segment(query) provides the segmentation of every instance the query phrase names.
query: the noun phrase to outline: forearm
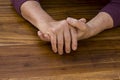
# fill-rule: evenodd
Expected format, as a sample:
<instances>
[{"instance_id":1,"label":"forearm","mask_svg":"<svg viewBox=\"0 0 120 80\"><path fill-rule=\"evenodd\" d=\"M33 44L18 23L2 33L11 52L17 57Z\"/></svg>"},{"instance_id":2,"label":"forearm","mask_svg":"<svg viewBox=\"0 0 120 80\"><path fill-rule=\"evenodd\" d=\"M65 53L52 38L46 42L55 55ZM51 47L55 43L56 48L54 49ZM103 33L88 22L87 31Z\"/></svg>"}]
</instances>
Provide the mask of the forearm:
<instances>
[{"instance_id":1,"label":"forearm","mask_svg":"<svg viewBox=\"0 0 120 80\"><path fill-rule=\"evenodd\" d=\"M108 13L104 12L101 12L99 13L92 19L88 22L87 23L87 24L90 29L90 36L93 36L103 31L104 30L109 29L113 27L113 19L112 18Z\"/></svg>"},{"instance_id":2,"label":"forearm","mask_svg":"<svg viewBox=\"0 0 120 80\"><path fill-rule=\"evenodd\" d=\"M41 22L43 24L46 22L54 20L51 18L53 17L51 17L41 8L40 4L36 1L27 1L24 3L23 4L21 7L21 12L22 16L36 27L36 28L41 29L42 26L40 26Z\"/></svg>"},{"instance_id":3,"label":"forearm","mask_svg":"<svg viewBox=\"0 0 120 80\"><path fill-rule=\"evenodd\" d=\"M111 29L109 28L115 27L120 25L120 14L119 16L120 12L120 0L110 0L110 3L109 3L101 10L99 14L87 23L88 27L90 27L90 29L91 29L89 34L86 34L91 37L92 36L93 36L101 32L106 29Z\"/></svg>"}]
</instances>

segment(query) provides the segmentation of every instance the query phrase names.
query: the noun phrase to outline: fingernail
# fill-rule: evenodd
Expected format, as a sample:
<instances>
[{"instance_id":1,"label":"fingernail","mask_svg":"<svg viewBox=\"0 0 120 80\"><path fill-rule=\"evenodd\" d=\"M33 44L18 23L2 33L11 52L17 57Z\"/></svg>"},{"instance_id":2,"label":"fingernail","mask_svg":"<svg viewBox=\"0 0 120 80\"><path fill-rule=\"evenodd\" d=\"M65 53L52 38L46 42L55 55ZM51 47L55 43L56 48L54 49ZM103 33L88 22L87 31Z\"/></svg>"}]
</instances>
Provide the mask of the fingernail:
<instances>
[{"instance_id":1,"label":"fingernail","mask_svg":"<svg viewBox=\"0 0 120 80\"><path fill-rule=\"evenodd\" d=\"M77 50L77 45L74 45L73 49L74 51Z\"/></svg>"},{"instance_id":2,"label":"fingernail","mask_svg":"<svg viewBox=\"0 0 120 80\"><path fill-rule=\"evenodd\" d=\"M76 46L74 47L73 48L74 51L78 49L77 48Z\"/></svg>"},{"instance_id":3,"label":"fingernail","mask_svg":"<svg viewBox=\"0 0 120 80\"><path fill-rule=\"evenodd\" d=\"M65 52L69 54L70 52L70 50L68 50Z\"/></svg>"},{"instance_id":4,"label":"fingernail","mask_svg":"<svg viewBox=\"0 0 120 80\"><path fill-rule=\"evenodd\" d=\"M63 54L62 50L60 53L59 51L59 55L63 55Z\"/></svg>"}]
</instances>

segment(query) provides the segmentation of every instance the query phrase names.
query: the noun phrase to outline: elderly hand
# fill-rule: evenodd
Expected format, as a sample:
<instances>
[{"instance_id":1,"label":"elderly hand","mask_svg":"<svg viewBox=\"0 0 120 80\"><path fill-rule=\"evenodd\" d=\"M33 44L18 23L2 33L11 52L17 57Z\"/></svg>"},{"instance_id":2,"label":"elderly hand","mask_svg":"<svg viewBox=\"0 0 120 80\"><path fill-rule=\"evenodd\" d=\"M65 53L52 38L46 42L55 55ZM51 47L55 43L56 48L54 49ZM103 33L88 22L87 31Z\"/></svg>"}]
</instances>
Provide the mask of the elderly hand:
<instances>
[{"instance_id":1,"label":"elderly hand","mask_svg":"<svg viewBox=\"0 0 120 80\"><path fill-rule=\"evenodd\" d=\"M84 18L82 18L79 20L72 18L68 17L70 18L67 18L67 22L72 26L77 29L77 32L78 40L80 40L88 38L94 35L93 31L90 26L86 23L86 19Z\"/></svg>"},{"instance_id":2,"label":"elderly hand","mask_svg":"<svg viewBox=\"0 0 120 80\"><path fill-rule=\"evenodd\" d=\"M53 51L56 53L57 51L61 56L63 53L64 47L65 45L65 49L66 53L70 53L71 52L71 48L72 46L72 50L76 50L77 48L77 33L75 29L76 28L71 27L67 22L66 20L61 20L63 21L57 21L49 22L45 25L42 27L49 26L46 33L42 33L41 31L38 31L38 34L41 40L46 41L50 41L52 46Z\"/></svg>"}]
</instances>

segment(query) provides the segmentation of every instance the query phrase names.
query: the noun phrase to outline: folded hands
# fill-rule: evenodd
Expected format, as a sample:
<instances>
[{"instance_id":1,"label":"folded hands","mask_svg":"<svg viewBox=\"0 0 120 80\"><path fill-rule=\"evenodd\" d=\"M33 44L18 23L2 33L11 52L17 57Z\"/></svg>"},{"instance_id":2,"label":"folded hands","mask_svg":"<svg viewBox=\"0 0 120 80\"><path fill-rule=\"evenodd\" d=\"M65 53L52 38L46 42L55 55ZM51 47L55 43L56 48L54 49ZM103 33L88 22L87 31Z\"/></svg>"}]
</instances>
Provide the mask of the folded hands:
<instances>
[{"instance_id":1,"label":"folded hands","mask_svg":"<svg viewBox=\"0 0 120 80\"><path fill-rule=\"evenodd\" d=\"M51 43L52 49L55 53L59 52L57 53L61 55L64 53L64 49L66 53L70 53L72 49L73 50L75 50L73 51L77 50L77 44L78 46L77 41L79 40L91 37L93 33L91 33L92 30L91 29L87 23L86 24L86 19L84 18L79 19L79 20L72 18L67 18L66 20L56 21L51 21L47 23L43 24L45 25L40 24L42 25L40 26L44 26L44 30L38 31L38 36L39 36L41 40L46 41L52 42Z\"/></svg>"}]
</instances>

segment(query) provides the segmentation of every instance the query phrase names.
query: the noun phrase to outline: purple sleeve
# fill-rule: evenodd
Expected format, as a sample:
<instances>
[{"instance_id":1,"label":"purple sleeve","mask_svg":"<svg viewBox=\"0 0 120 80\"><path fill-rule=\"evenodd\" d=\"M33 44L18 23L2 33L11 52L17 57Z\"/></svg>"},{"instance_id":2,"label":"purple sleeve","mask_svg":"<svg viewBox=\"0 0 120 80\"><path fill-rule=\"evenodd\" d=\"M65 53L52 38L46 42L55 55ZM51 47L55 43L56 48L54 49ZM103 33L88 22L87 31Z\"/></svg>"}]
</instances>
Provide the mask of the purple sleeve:
<instances>
[{"instance_id":1,"label":"purple sleeve","mask_svg":"<svg viewBox=\"0 0 120 80\"><path fill-rule=\"evenodd\" d=\"M25 2L30 0L11 0L12 3L17 12L17 13L21 14L20 6L21 8L21 5ZM33 0L38 2L40 1L38 0Z\"/></svg>"},{"instance_id":2,"label":"purple sleeve","mask_svg":"<svg viewBox=\"0 0 120 80\"><path fill-rule=\"evenodd\" d=\"M102 12L106 12L112 17L114 24L115 27L120 25L120 0L111 0L109 4L104 7L101 11Z\"/></svg>"}]
</instances>

